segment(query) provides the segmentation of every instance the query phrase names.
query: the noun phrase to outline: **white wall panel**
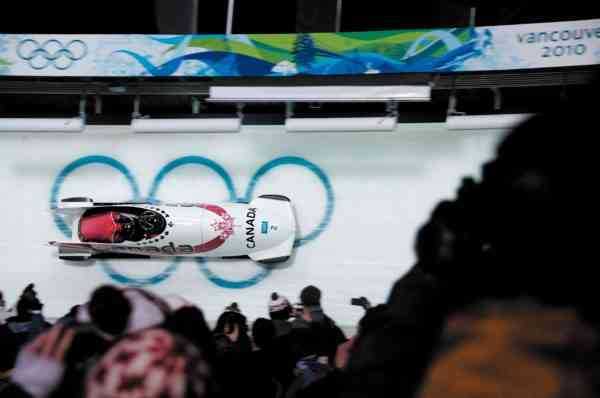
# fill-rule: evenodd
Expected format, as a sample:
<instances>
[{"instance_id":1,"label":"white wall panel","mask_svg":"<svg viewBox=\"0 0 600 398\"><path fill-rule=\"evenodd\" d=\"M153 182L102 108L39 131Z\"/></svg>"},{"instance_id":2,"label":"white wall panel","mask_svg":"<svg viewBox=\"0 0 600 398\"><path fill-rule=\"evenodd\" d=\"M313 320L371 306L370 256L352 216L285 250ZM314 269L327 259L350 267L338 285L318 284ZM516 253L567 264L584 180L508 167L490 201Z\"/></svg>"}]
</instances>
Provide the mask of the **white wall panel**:
<instances>
[{"instance_id":1,"label":"white wall panel","mask_svg":"<svg viewBox=\"0 0 600 398\"><path fill-rule=\"evenodd\" d=\"M48 316L60 316L72 306L85 300L97 285L114 282L105 271L107 266L129 277L151 277L167 269L166 279L148 287L160 293L178 293L200 304L212 321L228 303L236 300L251 319L267 315L266 305L271 292L278 291L295 301L302 286L313 283L324 291L324 307L341 325L354 325L363 311L349 305L350 297L365 295L375 303L386 300L391 284L414 263L413 242L416 229L426 220L431 209L440 199L452 197L461 177L479 173L481 163L490 158L496 144L505 132L497 130L459 132L446 130L444 124L403 124L393 133L334 133L288 134L280 127L245 127L238 134L167 134L135 135L127 127L89 127L81 134L33 133L0 133L0 180L3 186L0 202L4 211L0 233L0 286L9 302L13 302L27 283L35 281ZM165 260L117 260L82 266L58 261L54 248L44 246L45 241L63 238L49 209L52 190L60 171L78 159L92 156L104 156L122 163L136 182L141 196L147 196L160 169L176 159L188 156L202 157L216 162L231 176L238 197L243 197L254 173L273 159L288 157L256 181L254 196L264 193L280 193L290 196L295 205L301 233L305 235L319 225L326 211L328 191L311 169L295 164L285 164L285 160L316 165L329 180L334 197L332 216L318 236L297 248L294 258L253 285L243 288L226 288L211 282L196 261L187 260L176 266ZM185 164L166 175L155 193L158 200L213 201L229 199L227 187L214 171L196 164ZM132 192L128 180L118 171L106 165L93 163L76 169L60 184L59 197L85 195L101 201L131 200ZM203 266L220 277L239 282L261 273L262 268L248 260L209 261Z\"/></svg>"}]
</instances>

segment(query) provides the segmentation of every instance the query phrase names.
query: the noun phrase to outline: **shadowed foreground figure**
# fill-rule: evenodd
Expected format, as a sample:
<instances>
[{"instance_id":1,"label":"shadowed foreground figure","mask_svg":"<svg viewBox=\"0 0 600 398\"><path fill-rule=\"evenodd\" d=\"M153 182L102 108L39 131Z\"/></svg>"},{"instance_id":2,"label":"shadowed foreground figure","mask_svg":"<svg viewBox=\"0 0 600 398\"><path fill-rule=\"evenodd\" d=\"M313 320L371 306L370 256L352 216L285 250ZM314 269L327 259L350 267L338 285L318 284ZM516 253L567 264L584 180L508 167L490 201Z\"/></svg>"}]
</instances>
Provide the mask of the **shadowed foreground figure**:
<instances>
[{"instance_id":1,"label":"shadowed foreground figure","mask_svg":"<svg viewBox=\"0 0 600 398\"><path fill-rule=\"evenodd\" d=\"M529 300L520 299L508 301L490 301L468 309L448 319L436 357L428 371L419 398L505 397L573 397L584 398L597 396L595 389L600 368L600 338L596 330L572 309L552 307Z\"/></svg>"},{"instance_id":2,"label":"shadowed foreground figure","mask_svg":"<svg viewBox=\"0 0 600 398\"><path fill-rule=\"evenodd\" d=\"M344 397L388 396L458 397L517 396L553 397L598 395L598 337L597 292L591 237L585 226L592 226L590 214L597 206L592 200L594 146L591 140L596 125L593 110L583 104L565 106L550 114L536 116L515 129L499 144L494 160L484 165L481 182L464 179L455 200L441 202L418 234L416 242L417 264L395 284L389 298L389 321L356 339L340 388ZM531 385L525 386L524 375L531 377ZM468 322L455 322L466 317Z\"/></svg>"},{"instance_id":3,"label":"shadowed foreground figure","mask_svg":"<svg viewBox=\"0 0 600 398\"><path fill-rule=\"evenodd\" d=\"M211 396L211 372L210 367L196 347L185 340L162 329L148 329L140 333L127 336L107 352L104 356L88 374L86 385L86 397L90 398L119 397L129 397L136 396L148 398L177 398L192 397L197 398Z\"/></svg>"},{"instance_id":4,"label":"shadowed foreground figure","mask_svg":"<svg viewBox=\"0 0 600 398\"><path fill-rule=\"evenodd\" d=\"M51 326L45 319L42 313L43 304L38 297L34 284L29 284L23 291L16 305L16 315L5 318L5 323L0 323L0 375L8 371L14 366L19 350L38 335Z\"/></svg>"}]
</instances>

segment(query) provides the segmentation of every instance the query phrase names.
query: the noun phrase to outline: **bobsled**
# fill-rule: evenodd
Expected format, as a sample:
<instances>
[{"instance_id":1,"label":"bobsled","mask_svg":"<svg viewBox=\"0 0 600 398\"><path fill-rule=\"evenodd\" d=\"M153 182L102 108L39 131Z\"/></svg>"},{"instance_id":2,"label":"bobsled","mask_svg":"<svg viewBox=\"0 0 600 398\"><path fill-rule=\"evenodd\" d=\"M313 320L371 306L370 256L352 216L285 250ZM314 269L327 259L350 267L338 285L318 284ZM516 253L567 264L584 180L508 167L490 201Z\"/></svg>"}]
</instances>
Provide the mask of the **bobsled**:
<instances>
[{"instance_id":1,"label":"bobsled","mask_svg":"<svg viewBox=\"0 0 600 398\"><path fill-rule=\"evenodd\" d=\"M292 204L288 198L282 195L263 195L247 203L207 203L97 202L85 197L63 198L54 209L65 218L65 222L71 226L72 235L70 241L50 241L50 245L57 247L59 259L81 261L96 257L141 257L168 256L233 258L248 257L254 261L262 263L274 263L286 261L292 253L296 234L296 222Z\"/></svg>"}]
</instances>

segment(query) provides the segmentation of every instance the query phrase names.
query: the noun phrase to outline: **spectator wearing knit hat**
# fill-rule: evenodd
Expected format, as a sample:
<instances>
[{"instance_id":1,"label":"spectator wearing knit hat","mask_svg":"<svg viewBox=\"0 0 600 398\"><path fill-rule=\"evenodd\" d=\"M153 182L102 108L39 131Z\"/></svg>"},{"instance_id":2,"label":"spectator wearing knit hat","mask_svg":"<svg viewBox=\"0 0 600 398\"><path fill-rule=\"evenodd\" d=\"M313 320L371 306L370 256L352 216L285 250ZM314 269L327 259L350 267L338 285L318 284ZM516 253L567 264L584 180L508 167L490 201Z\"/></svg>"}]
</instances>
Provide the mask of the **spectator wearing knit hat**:
<instances>
[{"instance_id":1,"label":"spectator wearing knit hat","mask_svg":"<svg viewBox=\"0 0 600 398\"><path fill-rule=\"evenodd\" d=\"M224 311L219 317L213 330L213 334L216 346L216 362L215 375L224 397L255 396L251 389L253 385L252 381L256 368L252 361L252 343L248 334L249 330L247 319L236 302L226 306Z\"/></svg>"},{"instance_id":2,"label":"spectator wearing knit hat","mask_svg":"<svg viewBox=\"0 0 600 398\"><path fill-rule=\"evenodd\" d=\"M186 340L163 329L148 329L138 333L127 336L118 342L96 365L88 375L86 382L86 397L92 398L137 396L141 397L198 398L212 396L214 389L211 368L197 348Z\"/></svg>"},{"instance_id":3,"label":"spectator wearing knit hat","mask_svg":"<svg viewBox=\"0 0 600 398\"><path fill-rule=\"evenodd\" d=\"M268 305L269 315L274 324L276 337L279 337L288 334L292 328L292 324L288 321L292 315L292 307L289 301L286 297L274 292L271 295L271 299Z\"/></svg>"},{"instance_id":4,"label":"spectator wearing knit hat","mask_svg":"<svg viewBox=\"0 0 600 398\"><path fill-rule=\"evenodd\" d=\"M252 351L252 344L248 333L249 329L246 316L243 315L237 303L233 303L226 307L224 312L219 317L214 328L213 333L216 342L217 350L217 355L220 357L233 358L241 355L248 354Z\"/></svg>"}]
</instances>

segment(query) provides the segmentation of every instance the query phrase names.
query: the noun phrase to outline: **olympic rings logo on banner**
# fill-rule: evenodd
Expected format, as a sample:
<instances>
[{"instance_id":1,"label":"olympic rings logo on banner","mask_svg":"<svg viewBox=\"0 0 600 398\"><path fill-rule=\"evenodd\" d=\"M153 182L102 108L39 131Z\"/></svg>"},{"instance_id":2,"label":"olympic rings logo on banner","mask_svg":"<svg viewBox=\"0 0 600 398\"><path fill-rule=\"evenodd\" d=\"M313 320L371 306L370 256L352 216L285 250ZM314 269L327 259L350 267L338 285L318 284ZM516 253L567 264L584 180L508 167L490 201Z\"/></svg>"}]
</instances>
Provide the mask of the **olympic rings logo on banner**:
<instances>
[{"instance_id":1,"label":"olympic rings logo on banner","mask_svg":"<svg viewBox=\"0 0 600 398\"><path fill-rule=\"evenodd\" d=\"M195 165L206 167L218 175L224 183L228 193L228 202L249 202L252 198L257 184L264 175L281 166L290 165L301 167L313 173L324 187L326 195L326 203L325 212L319 224L305 236L296 239L294 247L298 247L315 239L325 230L331 221L334 205L334 193L329 179L326 173L315 164L303 158L291 156L279 157L266 163L258 169L252 177L244 195L239 197L231 177L223 167L211 159L199 156L184 156L176 159L163 166L154 178L147 199L151 202L157 201L156 196L159 188L166 176L179 167L186 165ZM93 155L80 158L70 163L61 170L55 179L51 189L50 202L50 208L54 210L58 203L60 190L66 178L79 168L93 164L104 165L114 169L124 176L130 186L133 199L138 201L141 196L137 181L129 169L122 163L112 157L97 155ZM166 280L177 270L181 262L182 257L177 257L158 274L147 277L134 277L123 274L117 271L106 261L100 261L101 266L110 278L119 283L140 286L154 285ZM209 269L206 258L195 257L200 271L209 281L220 287L234 289L246 288L255 285L267 277L270 273L270 269L262 268L254 275L246 280L234 281L226 279ZM54 222L57 227L66 237L71 238L71 229L58 214L54 213Z\"/></svg>"},{"instance_id":2,"label":"olympic rings logo on banner","mask_svg":"<svg viewBox=\"0 0 600 398\"><path fill-rule=\"evenodd\" d=\"M18 57L28 62L29 66L34 69L39 70L44 69L50 65L59 70L65 70L71 67L74 62L82 59L88 54L88 46L81 40L71 40L64 46L59 40L53 39L47 40L41 44L33 39L26 39L19 42L17 49L17 53Z\"/></svg>"}]
</instances>

